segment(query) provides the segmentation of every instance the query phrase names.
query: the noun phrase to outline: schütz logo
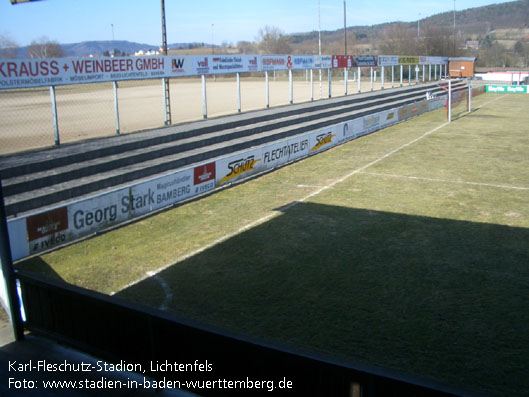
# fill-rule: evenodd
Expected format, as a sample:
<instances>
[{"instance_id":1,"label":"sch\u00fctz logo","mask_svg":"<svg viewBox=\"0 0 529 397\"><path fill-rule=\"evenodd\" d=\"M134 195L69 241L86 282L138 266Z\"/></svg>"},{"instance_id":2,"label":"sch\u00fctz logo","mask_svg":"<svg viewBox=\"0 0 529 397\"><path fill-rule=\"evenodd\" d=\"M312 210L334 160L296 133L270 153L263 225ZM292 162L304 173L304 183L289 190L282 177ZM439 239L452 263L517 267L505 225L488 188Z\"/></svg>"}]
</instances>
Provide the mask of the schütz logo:
<instances>
[{"instance_id":1,"label":"sch\u00fctz logo","mask_svg":"<svg viewBox=\"0 0 529 397\"><path fill-rule=\"evenodd\" d=\"M322 134L321 134L316 137L317 141L318 141L316 145L311 149L311 151L315 151L327 145L332 143L332 139L335 135L330 132Z\"/></svg>"},{"instance_id":2,"label":"sch\u00fctz logo","mask_svg":"<svg viewBox=\"0 0 529 397\"><path fill-rule=\"evenodd\" d=\"M254 167L257 162L261 161L261 159L255 159L255 155L251 155L246 158L233 161L228 164L228 168L231 169L229 173L219 181L221 184L231 180L241 175L249 172L254 170Z\"/></svg>"}]
</instances>

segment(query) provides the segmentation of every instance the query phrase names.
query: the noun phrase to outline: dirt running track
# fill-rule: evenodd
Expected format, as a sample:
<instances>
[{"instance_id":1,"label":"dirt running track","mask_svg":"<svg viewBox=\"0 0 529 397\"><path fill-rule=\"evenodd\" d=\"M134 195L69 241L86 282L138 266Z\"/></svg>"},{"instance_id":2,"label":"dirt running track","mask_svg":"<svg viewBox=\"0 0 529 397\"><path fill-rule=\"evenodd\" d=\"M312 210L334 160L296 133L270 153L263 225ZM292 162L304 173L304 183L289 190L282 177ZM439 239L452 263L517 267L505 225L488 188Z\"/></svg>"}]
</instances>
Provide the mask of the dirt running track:
<instances>
[{"instance_id":1,"label":"dirt running track","mask_svg":"<svg viewBox=\"0 0 529 397\"><path fill-rule=\"evenodd\" d=\"M0 126L0 155L47 147L54 145L53 120L49 87L35 89L0 91L0 112L2 119ZM56 87L60 143L67 143L96 137L109 136L116 133L115 109L112 83L100 83L84 85ZM163 93L161 81L145 81L119 82L118 93L120 128L121 133L126 133L160 127L164 124L163 101ZM172 120L173 124L202 119L203 112L201 79L170 79ZM235 78L209 78L207 80L207 109L209 118L237 112L237 87ZM241 79L241 106L243 112L265 108L266 103L264 78ZM284 77L275 81L271 75L269 92L270 106L288 105L289 101L289 83ZM311 95L310 80L306 81L304 76L295 76L293 93L294 103L310 101ZM344 96L344 78L333 77L332 90L332 97ZM320 89L318 73L314 72L314 99L320 99ZM323 99L328 96L327 74L323 72L322 89ZM348 91L350 95L358 92L358 82L348 81ZM372 88L370 81L362 81L362 92L368 91ZM380 89L380 82L376 82L374 90ZM391 87L391 82L386 82L386 88Z\"/></svg>"}]
</instances>

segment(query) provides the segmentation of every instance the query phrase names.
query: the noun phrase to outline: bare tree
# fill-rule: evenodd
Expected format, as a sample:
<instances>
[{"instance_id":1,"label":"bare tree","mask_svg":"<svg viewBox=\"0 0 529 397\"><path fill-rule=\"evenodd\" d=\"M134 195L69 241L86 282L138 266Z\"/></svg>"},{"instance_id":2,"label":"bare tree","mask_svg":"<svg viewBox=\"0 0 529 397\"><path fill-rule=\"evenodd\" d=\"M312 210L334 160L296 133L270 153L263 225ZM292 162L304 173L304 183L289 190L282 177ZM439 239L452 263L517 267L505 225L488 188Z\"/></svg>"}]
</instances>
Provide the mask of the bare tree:
<instances>
[{"instance_id":1,"label":"bare tree","mask_svg":"<svg viewBox=\"0 0 529 397\"><path fill-rule=\"evenodd\" d=\"M58 58L64 56L64 51L60 45L55 41L51 41L44 37L37 41L33 41L30 45L27 50L27 54L29 58Z\"/></svg>"},{"instance_id":2,"label":"bare tree","mask_svg":"<svg viewBox=\"0 0 529 397\"><path fill-rule=\"evenodd\" d=\"M238 49L240 53L247 54L252 54L256 52L257 52L255 43L247 41L239 41L236 46Z\"/></svg>"},{"instance_id":3,"label":"bare tree","mask_svg":"<svg viewBox=\"0 0 529 397\"><path fill-rule=\"evenodd\" d=\"M287 54L292 52L292 49L289 43L287 38L284 34L279 28L267 25L259 30L257 39L259 51L263 53L274 54Z\"/></svg>"},{"instance_id":4,"label":"bare tree","mask_svg":"<svg viewBox=\"0 0 529 397\"><path fill-rule=\"evenodd\" d=\"M449 28L436 26L428 24L424 24L421 30L422 31L421 38L421 51L424 55L433 56L443 56L450 55L454 56L456 55L453 51L453 34Z\"/></svg>"},{"instance_id":5,"label":"bare tree","mask_svg":"<svg viewBox=\"0 0 529 397\"><path fill-rule=\"evenodd\" d=\"M0 35L0 59L10 59L17 58L19 48L17 43L12 40L7 36L3 35Z\"/></svg>"},{"instance_id":6,"label":"bare tree","mask_svg":"<svg viewBox=\"0 0 529 397\"><path fill-rule=\"evenodd\" d=\"M418 50L418 46L416 34L416 29L410 29L405 23L395 23L386 27L382 35L382 43L380 46L380 51L385 54L408 55L419 55Z\"/></svg>"}]
</instances>

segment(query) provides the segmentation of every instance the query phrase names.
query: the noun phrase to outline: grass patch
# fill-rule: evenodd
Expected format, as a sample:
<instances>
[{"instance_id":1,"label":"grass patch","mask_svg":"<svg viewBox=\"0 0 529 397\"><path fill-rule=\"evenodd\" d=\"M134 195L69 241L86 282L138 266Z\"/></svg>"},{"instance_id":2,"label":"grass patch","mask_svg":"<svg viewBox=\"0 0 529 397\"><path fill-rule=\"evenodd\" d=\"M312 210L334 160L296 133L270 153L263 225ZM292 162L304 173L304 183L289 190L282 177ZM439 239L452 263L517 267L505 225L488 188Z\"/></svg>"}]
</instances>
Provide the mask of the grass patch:
<instances>
[{"instance_id":1,"label":"grass patch","mask_svg":"<svg viewBox=\"0 0 529 397\"><path fill-rule=\"evenodd\" d=\"M107 293L120 290L117 296L157 307L164 305L170 311L254 336L468 388L499 395L522 395L528 390L527 371L529 367L529 319L527 291L529 284L529 170L527 127L529 114L525 111L529 97L481 95L472 102L481 108L429 135L422 135L445 122L444 110L433 112L333 149L254 180L50 254L17 264L21 268L39 271L68 282ZM155 277L125 287L160 267L166 267L159 275L171 289L172 296L169 300ZM361 171L308 199L307 195L355 171ZM238 234L237 229L264 217L268 219ZM369 167L361 168L398 148L402 149ZM181 258L204 247L210 247L185 259Z\"/></svg>"}]
</instances>

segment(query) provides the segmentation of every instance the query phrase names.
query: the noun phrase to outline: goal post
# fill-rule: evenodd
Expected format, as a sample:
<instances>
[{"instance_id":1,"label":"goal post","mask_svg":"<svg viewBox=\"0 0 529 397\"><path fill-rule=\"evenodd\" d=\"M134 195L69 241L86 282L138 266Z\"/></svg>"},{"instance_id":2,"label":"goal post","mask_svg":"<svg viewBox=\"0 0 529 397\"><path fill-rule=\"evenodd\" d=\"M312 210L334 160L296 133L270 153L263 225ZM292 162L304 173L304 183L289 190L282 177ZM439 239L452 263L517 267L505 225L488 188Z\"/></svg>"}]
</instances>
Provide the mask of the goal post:
<instances>
[{"instance_id":1,"label":"goal post","mask_svg":"<svg viewBox=\"0 0 529 397\"><path fill-rule=\"evenodd\" d=\"M466 99L466 105L463 110L459 109L459 115L472 112L472 83L471 79L449 79L438 84L447 94L446 106L447 116L447 121L451 122L453 119L455 107Z\"/></svg>"}]
</instances>

